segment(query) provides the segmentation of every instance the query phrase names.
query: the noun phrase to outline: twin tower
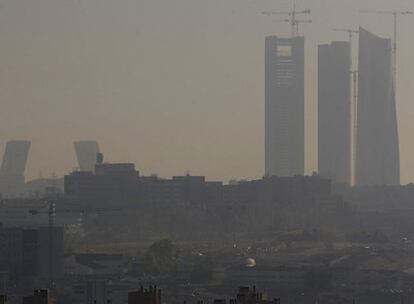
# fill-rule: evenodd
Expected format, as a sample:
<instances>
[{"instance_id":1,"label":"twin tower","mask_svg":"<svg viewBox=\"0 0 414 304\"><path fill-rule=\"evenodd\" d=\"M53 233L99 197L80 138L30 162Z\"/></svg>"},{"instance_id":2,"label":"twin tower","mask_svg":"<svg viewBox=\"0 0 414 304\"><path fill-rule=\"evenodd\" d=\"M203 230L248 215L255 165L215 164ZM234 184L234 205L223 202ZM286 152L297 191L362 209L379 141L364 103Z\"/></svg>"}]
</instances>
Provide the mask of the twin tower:
<instances>
[{"instance_id":1,"label":"twin tower","mask_svg":"<svg viewBox=\"0 0 414 304\"><path fill-rule=\"evenodd\" d=\"M333 179L335 183L354 184L358 186L381 185L400 185L400 175L399 145L392 59L392 40L381 38L360 27L359 36L358 73L357 97L358 103L354 106L351 101L351 47L349 42L336 42L319 46L318 63L318 153L319 175ZM265 71L265 167L266 175L289 176L304 174L304 131L305 127L304 96L305 79L304 74L304 37L282 38L271 36L266 38Z\"/></svg>"}]
</instances>

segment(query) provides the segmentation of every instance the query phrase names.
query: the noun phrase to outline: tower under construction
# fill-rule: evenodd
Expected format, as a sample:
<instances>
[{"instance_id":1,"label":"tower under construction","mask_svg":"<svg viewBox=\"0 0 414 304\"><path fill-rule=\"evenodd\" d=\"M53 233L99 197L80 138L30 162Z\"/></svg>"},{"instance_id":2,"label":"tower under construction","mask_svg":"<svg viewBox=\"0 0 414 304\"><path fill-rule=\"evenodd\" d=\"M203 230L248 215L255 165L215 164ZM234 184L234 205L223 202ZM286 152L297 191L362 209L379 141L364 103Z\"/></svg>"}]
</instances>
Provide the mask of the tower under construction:
<instances>
[{"instance_id":1,"label":"tower under construction","mask_svg":"<svg viewBox=\"0 0 414 304\"><path fill-rule=\"evenodd\" d=\"M337 183L349 185L351 180L351 106L350 102L351 98L351 83L350 79L351 53L350 42L333 42L329 44L320 45L318 52L318 158L319 174L332 180Z\"/></svg>"},{"instance_id":2,"label":"tower under construction","mask_svg":"<svg viewBox=\"0 0 414 304\"><path fill-rule=\"evenodd\" d=\"M355 177L356 185L400 185L400 178L399 142L398 133L394 84L392 74L392 47L391 40L379 37L360 27L359 44L359 65L358 88L357 129L356 168Z\"/></svg>"},{"instance_id":3,"label":"tower under construction","mask_svg":"<svg viewBox=\"0 0 414 304\"><path fill-rule=\"evenodd\" d=\"M265 171L267 176L283 176L304 175L304 37L283 38L279 38L275 36L266 37L265 56Z\"/></svg>"}]
</instances>

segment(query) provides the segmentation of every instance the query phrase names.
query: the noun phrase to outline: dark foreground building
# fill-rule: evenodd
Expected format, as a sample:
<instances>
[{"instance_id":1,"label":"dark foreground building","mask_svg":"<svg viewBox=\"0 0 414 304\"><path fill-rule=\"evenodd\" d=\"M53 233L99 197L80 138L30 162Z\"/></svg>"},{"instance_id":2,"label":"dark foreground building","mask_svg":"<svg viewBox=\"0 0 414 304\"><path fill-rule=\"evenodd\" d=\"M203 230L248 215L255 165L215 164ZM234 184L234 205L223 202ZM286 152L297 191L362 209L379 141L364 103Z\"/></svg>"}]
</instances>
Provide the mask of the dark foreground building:
<instances>
[{"instance_id":1,"label":"dark foreground building","mask_svg":"<svg viewBox=\"0 0 414 304\"><path fill-rule=\"evenodd\" d=\"M133 291L128 293L128 304L161 304L162 302L162 291L155 286L150 286L147 290L146 288L144 289L142 285L141 288L137 291Z\"/></svg>"},{"instance_id":2,"label":"dark foreground building","mask_svg":"<svg viewBox=\"0 0 414 304\"><path fill-rule=\"evenodd\" d=\"M35 278L45 279L54 278L61 278L63 275L64 251L63 236L63 227L16 228L8 228L0 225L0 272L9 274L9 283L5 284L7 289L12 286L24 288L30 288Z\"/></svg>"},{"instance_id":3,"label":"dark foreground building","mask_svg":"<svg viewBox=\"0 0 414 304\"><path fill-rule=\"evenodd\" d=\"M48 304L49 302L49 291L45 289L40 289L42 290L35 290L33 295L28 296L24 296L22 299L22 304Z\"/></svg>"}]
</instances>

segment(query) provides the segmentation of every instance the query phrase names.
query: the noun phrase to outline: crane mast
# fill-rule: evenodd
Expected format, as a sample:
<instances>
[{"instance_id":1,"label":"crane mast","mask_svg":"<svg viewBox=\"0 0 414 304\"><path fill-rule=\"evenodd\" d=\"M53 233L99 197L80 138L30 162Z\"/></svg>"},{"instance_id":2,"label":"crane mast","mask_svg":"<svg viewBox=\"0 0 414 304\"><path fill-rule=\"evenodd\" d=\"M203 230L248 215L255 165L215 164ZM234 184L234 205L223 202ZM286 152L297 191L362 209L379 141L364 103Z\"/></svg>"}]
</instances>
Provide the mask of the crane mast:
<instances>
[{"instance_id":1,"label":"crane mast","mask_svg":"<svg viewBox=\"0 0 414 304\"><path fill-rule=\"evenodd\" d=\"M30 214L34 216L40 214L47 213L48 217L48 221L49 255L49 282L50 290L53 291L55 286L54 277L54 237L53 232L54 234L55 221L56 213L82 213L80 214L87 213L102 213L114 211L121 211L121 208L93 208L71 209L60 209L56 210L56 204L55 199L50 199L46 201L49 206L48 211L44 212L34 209L29 211Z\"/></svg>"},{"instance_id":2,"label":"crane mast","mask_svg":"<svg viewBox=\"0 0 414 304\"><path fill-rule=\"evenodd\" d=\"M334 31L340 32L344 32L348 33L349 37L349 47L350 45L349 62L350 88L350 113L352 113L352 117L350 126L351 138L351 149L350 153L351 173L351 178L350 183L351 185L355 184L356 160L357 133L358 129L357 116L357 111L358 101L357 88L358 80L357 82L358 72L357 67L354 66L353 53L353 42L354 35L359 35L359 30L347 29L334 29Z\"/></svg>"}]
</instances>

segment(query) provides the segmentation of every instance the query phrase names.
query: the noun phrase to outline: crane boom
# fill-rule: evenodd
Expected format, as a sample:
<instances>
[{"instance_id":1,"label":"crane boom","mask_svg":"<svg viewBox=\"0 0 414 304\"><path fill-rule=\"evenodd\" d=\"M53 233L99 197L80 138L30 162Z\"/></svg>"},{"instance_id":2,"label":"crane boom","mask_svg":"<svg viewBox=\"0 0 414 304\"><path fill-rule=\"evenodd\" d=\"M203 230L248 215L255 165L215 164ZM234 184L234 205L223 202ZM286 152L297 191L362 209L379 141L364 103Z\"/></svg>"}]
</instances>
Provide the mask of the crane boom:
<instances>
[{"instance_id":1,"label":"crane boom","mask_svg":"<svg viewBox=\"0 0 414 304\"><path fill-rule=\"evenodd\" d=\"M411 11L406 11L388 10L360 10L361 13L367 13L384 14L392 14L407 15L411 15L414 13Z\"/></svg>"},{"instance_id":2,"label":"crane boom","mask_svg":"<svg viewBox=\"0 0 414 304\"><path fill-rule=\"evenodd\" d=\"M276 15L287 15L291 18L289 19L285 19L288 21L284 21L290 23L291 27L291 32L292 38L299 35L299 24L302 23L310 23L313 21L311 20L299 20L297 19L297 15L308 15L312 12L310 11L312 10L308 9L298 11L296 10L296 6L294 4L292 11L265 11L261 13L267 16Z\"/></svg>"}]
</instances>

